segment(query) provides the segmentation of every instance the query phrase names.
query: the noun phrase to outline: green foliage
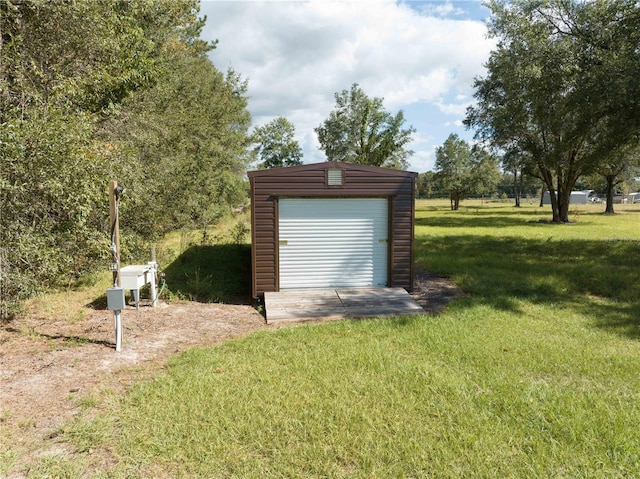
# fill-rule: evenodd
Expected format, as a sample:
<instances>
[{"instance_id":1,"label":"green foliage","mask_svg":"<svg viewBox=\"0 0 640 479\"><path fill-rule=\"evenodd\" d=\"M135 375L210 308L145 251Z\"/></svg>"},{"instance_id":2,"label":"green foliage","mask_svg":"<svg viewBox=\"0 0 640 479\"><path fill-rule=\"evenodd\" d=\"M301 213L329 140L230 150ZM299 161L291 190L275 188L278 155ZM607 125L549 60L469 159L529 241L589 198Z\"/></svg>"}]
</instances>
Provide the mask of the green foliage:
<instances>
[{"instance_id":1,"label":"green foliage","mask_svg":"<svg viewBox=\"0 0 640 479\"><path fill-rule=\"evenodd\" d=\"M435 172L430 171L419 174L416 183L416 194L417 198L429 198L433 195L439 195L445 193L440 188L440 186L435 176Z\"/></svg>"},{"instance_id":2,"label":"green foliage","mask_svg":"<svg viewBox=\"0 0 640 479\"><path fill-rule=\"evenodd\" d=\"M405 120L401 109L395 116L383 109L382 98L369 98L357 84L353 84L350 91L346 90L335 94L336 108L325 122L315 129L319 142L329 161L341 161L402 169L407 167L409 158L413 152L405 148L412 139L412 135L415 131L414 127L403 128Z\"/></svg>"},{"instance_id":3,"label":"green foliage","mask_svg":"<svg viewBox=\"0 0 640 479\"><path fill-rule=\"evenodd\" d=\"M471 193L482 194L493 191L499 180L500 176L497 160L479 147L472 149L467 142L461 139L455 134L451 134L445 141L443 145L436 149L436 171L434 178L440 185L442 189L449 192L452 210L457 210L461 200Z\"/></svg>"},{"instance_id":4,"label":"green foliage","mask_svg":"<svg viewBox=\"0 0 640 479\"><path fill-rule=\"evenodd\" d=\"M514 2L494 1L490 3L492 13L488 31L499 41L487 64L488 75L475 81L477 105L468 110L466 124L478 128L477 136L490 141L496 147L525 159L530 173L535 173L550 191L554 221L567 223L570 193L578 178L591 173L613 151L630 143L637 145L640 113L637 78L640 53L637 48L639 37L639 5L631 0L620 0L609 2L518 1Z\"/></svg>"},{"instance_id":5,"label":"green foliage","mask_svg":"<svg viewBox=\"0 0 640 479\"><path fill-rule=\"evenodd\" d=\"M214 46L198 39L204 23L199 17L197 0L117 2L103 1L48 2L7 0L0 3L0 205L0 317L19 310L18 302L38 291L69 283L107 261L109 238L107 182L114 178L127 189L120 208L123 260L139 256L139 248L175 227L212 224L233 206L245 201L244 171L247 163L247 130L250 121L245 99L246 85L234 72L219 73L205 55Z\"/></svg>"},{"instance_id":6,"label":"green foliage","mask_svg":"<svg viewBox=\"0 0 640 479\"><path fill-rule=\"evenodd\" d=\"M137 175L127 180L128 191L135 196L135 204L146 213L144 217L129 215L124 226L146 237L157 238L173 229L188 228L203 228L216 222L233 207L243 203L246 199L243 181L243 175L248 163L247 146L247 133L250 117L246 109L246 86L232 70L226 76L216 70L206 57L190 54L189 50L176 45L165 61L175 69L165 71L158 85L132 96L111 119L103 125L104 133L139 152L134 162L137 168Z\"/></svg>"},{"instance_id":7,"label":"green foliage","mask_svg":"<svg viewBox=\"0 0 640 479\"><path fill-rule=\"evenodd\" d=\"M288 166L293 166L302 164L302 151L298 143L294 138L295 132L295 128L293 124L284 117L279 117L264 125L255 128L252 137L252 143L256 144L253 151L261 159L260 168L270 168Z\"/></svg>"},{"instance_id":8,"label":"green foliage","mask_svg":"<svg viewBox=\"0 0 640 479\"><path fill-rule=\"evenodd\" d=\"M95 267L105 256L107 241L101 230L105 220L105 212L101 205L105 200L105 186L101 179L106 177L108 169L107 158L97 150L91 136L92 122L88 115L65 115L56 110L50 110L46 117L34 113L29 120L14 120L0 131L0 155L2 159L2 182L0 186L0 200L2 206L0 242L5 250L0 267L2 271L2 294L0 312L5 313L14 308L11 303L21 300L36 292L74 280Z\"/></svg>"}]
</instances>

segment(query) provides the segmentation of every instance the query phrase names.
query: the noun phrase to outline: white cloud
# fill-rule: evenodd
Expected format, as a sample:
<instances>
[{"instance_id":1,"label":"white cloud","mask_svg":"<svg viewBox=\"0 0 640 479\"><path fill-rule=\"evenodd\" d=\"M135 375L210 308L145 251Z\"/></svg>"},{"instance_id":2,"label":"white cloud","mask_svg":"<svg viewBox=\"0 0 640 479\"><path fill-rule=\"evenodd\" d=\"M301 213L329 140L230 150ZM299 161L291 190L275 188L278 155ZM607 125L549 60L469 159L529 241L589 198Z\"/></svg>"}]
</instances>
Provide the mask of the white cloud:
<instances>
[{"instance_id":1,"label":"white cloud","mask_svg":"<svg viewBox=\"0 0 640 479\"><path fill-rule=\"evenodd\" d=\"M447 1L443 3L427 2L422 5L420 9L421 13L425 15L441 17L458 16L463 15L466 13L463 9L455 7L451 1Z\"/></svg>"},{"instance_id":2,"label":"white cloud","mask_svg":"<svg viewBox=\"0 0 640 479\"><path fill-rule=\"evenodd\" d=\"M409 170L421 173L427 171L433 171L435 166L435 150L423 151L418 151L414 154L410 169Z\"/></svg>"},{"instance_id":3,"label":"white cloud","mask_svg":"<svg viewBox=\"0 0 640 479\"><path fill-rule=\"evenodd\" d=\"M337 2L317 1L302 2L210 1L204 0L200 9L208 18L203 34L206 39L219 39L218 47L209 55L219 69L233 68L249 81L249 106L255 124L261 124L281 114L294 123L307 162L324 160L323 152L317 150L314 128L321 124L333 108L335 93L358 83L369 96L384 97L385 108L393 113L414 104L434 105L445 115L462 117L471 100L473 78L481 73L493 43L485 38L485 26L479 21L450 19L461 12L450 1L440 5L440 10L418 11L408 5L389 0L372 2L356 1ZM411 166L425 163L433 152L434 144L419 141L413 149L417 152ZM422 136L432 138L436 145L442 143L434 131L419 132ZM419 119L407 118L407 124L419 124Z\"/></svg>"}]
</instances>

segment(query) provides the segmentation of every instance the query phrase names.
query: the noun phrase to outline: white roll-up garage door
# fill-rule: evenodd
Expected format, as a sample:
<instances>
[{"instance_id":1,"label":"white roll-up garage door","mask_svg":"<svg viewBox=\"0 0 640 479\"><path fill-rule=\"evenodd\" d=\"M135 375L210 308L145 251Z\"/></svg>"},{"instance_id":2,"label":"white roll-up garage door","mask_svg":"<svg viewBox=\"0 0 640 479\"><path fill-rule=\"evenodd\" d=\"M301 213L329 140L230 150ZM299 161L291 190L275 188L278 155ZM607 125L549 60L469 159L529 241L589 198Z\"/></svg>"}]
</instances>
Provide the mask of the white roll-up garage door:
<instances>
[{"instance_id":1,"label":"white roll-up garage door","mask_svg":"<svg viewBox=\"0 0 640 479\"><path fill-rule=\"evenodd\" d=\"M279 202L279 267L280 289L387 286L388 224L388 200L383 198L325 199L307 199L281 198Z\"/></svg>"}]
</instances>

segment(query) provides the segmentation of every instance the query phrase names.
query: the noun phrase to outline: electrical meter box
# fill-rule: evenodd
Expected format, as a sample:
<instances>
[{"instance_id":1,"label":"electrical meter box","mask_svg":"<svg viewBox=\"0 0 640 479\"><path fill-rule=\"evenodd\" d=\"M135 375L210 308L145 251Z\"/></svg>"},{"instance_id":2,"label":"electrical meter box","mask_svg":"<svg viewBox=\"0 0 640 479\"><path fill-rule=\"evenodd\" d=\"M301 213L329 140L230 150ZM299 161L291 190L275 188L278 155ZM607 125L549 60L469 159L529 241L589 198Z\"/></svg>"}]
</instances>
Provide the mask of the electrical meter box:
<instances>
[{"instance_id":1,"label":"electrical meter box","mask_svg":"<svg viewBox=\"0 0 640 479\"><path fill-rule=\"evenodd\" d=\"M112 310L119 311L125 309L125 296L124 289L122 288L113 287L106 290L107 298L107 309Z\"/></svg>"}]
</instances>

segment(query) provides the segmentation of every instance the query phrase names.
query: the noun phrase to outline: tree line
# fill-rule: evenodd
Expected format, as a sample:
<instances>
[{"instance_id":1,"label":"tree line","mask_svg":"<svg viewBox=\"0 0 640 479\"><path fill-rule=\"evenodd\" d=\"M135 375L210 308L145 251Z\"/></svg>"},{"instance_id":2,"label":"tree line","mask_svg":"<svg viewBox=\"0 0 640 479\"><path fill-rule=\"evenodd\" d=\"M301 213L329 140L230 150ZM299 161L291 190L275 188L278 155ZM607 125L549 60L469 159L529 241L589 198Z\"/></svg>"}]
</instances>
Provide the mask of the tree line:
<instances>
[{"instance_id":1,"label":"tree line","mask_svg":"<svg viewBox=\"0 0 640 479\"><path fill-rule=\"evenodd\" d=\"M436 150L435 173L431 175L423 174L417 190L446 191L450 198L452 209L457 209L461 200L468 195L491 194L506 177L511 179L510 189L517 207L524 192L530 193L533 183L541 194L549 191L553 222L568 222L569 195L577 186L600 190L606 198L606 212L613 213L614 194L640 177L640 6L636 0L600 0L594 1L562 0L491 0L487 5L492 12L487 22L489 36L498 41L486 64L487 74L474 82L476 104L468 108L464 124L475 131L476 144L470 145L456 135L451 135ZM412 152L406 147L412 141L413 127L404 128L403 111L393 115L384 110L381 98L370 98L355 83L351 89L336 93L336 106L326 121L315 130L328 159L404 169ZM265 167L293 164L301 160L297 157L294 163L263 161ZM294 125L289 125L291 139Z\"/></svg>"},{"instance_id":2,"label":"tree line","mask_svg":"<svg viewBox=\"0 0 640 479\"><path fill-rule=\"evenodd\" d=\"M593 1L559 0L520 1L491 0L487 5L492 11L487 23L489 35L498 41L486 64L487 74L474 82L476 104L468 108L464 124L475 130L476 143L473 147L453 134L437 149L435 174L422 177L422 190L444 189L449 193L453 209L457 209L460 199L469 194L481 194L498 185L500 175L497 161L512 181L512 190L517 207L524 189L533 181L539 185L539 192L549 191L554 222L568 222L569 195L578 186L604 191L607 213L613 213L614 193L626 184L636 185L640 172L640 4L634 0L603 0Z\"/></svg>"},{"instance_id":3,"label":"tree line","mask_svg":"<svg viewBox=\"0 0 640 479\"><path fill-rule=\"evenodd\" d=\"M120 207L123 258L131 258L166 232L181 227L206 227L247 196L243 178L249 158L247 150L250 116L247 110L246 83L235 71L219 72L206 56L216 46L199 38L205 20L199 18L198 0L139 0L135 1L89 0L70 2L15 0L1 0L0 5L0 316L12 315L21 300L51 286L66 284L109 263L108 181L115 178L126 189Z\"/></svg>"}]
</instances>

